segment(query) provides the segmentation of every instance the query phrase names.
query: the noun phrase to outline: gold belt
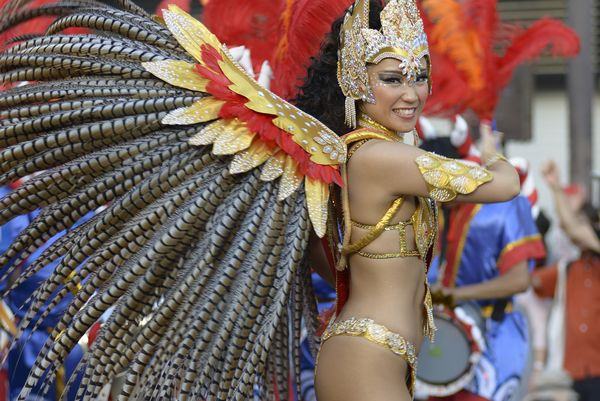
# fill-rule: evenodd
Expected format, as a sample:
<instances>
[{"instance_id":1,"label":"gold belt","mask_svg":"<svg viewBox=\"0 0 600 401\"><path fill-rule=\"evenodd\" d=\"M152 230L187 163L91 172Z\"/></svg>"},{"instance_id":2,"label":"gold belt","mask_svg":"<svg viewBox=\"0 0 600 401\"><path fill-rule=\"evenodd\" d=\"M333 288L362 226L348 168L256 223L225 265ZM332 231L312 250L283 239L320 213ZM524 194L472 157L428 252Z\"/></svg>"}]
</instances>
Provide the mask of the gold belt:
<instances>
[{"instance_id":1,"label":"gold belt","mask_svg":"<svg viewBox=\"0 0 600 401\"><path fill-rule=\"evenodd\" d=\"M375 323L372 319L364 318L353 318L331 323L324 332L322 336L322 343L332 337L341 335L361 337L376 344L384 347L393 353L403 358L408 363L407 384L410 393L413 394L416 377L417 361L416 347L399 334L392 332L385 326Z\"/></svg>"}]
</instances>

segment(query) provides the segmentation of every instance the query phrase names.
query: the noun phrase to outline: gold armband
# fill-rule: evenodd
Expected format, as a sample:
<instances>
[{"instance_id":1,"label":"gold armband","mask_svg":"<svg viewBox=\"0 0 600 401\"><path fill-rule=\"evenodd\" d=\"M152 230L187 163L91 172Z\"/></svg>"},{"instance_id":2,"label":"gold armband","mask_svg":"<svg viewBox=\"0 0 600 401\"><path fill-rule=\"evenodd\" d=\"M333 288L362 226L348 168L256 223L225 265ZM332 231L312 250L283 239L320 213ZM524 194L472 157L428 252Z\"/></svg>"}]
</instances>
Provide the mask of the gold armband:
<instances>
[{"instance_id":1,"label":"gold armband","mask_svg":"<svg viewBox=\"0 0 600 401\"><path fill-rule=\"evenodd\" d=\"M508 162L507 158L503 155L499 153L496 153L490 157L484 164L484 168L488 169L489 168L494 164L500 160L502 160Z\"/></svg>"},{"instance_id":2,"label":"gold armband","mask_svg":"<svg viewBox=\"0 0 600 401\"><path fill-rule=\"evenodd\" d=\"M436 201L447 202L454 200L458 194L468 194L472 192L481 185L492 180L492 174L482 167L461 161L448 158L432 153L428 152L416 158L415 161L424 179L427 183L429 188L429 196Z\"/></svg>"}]
</instances>

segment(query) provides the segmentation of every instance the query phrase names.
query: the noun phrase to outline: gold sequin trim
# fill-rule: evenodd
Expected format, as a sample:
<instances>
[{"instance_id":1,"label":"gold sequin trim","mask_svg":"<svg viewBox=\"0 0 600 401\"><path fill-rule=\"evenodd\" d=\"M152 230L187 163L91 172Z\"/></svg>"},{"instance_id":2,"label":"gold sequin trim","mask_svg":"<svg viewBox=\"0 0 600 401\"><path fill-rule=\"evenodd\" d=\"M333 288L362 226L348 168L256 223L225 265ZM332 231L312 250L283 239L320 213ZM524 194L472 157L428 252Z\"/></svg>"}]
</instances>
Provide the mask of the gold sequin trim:
<instances>
[{"instance_id":1,"label":"gold sequin trim","mask_svg":"<svg viewBox=\"0 0 600 401\"><path fill-rule=\"evenodd\" d=\"M482 167L473 165L457 160L451 159L432 153L428 152L414 159L424 179L428 183L430 197L436 201L445 202L454 200L458 194L469 194L485 183L491 181L493 177L491 173Z\"/></svg>"},{"instance_id":2,"label":"gold sequin trim","mask_svg":"<svg viewBox=\"0 0 600 401\"><path fill-rule=\"evenodd\" d=\"M416 378L417 362L417 355L415 346L399 334L392 331L383 325L376 323L371 319L367 318L351 318L337 322L332 321L322 335L322 343L334 336L350 336L361 337L371 342L381 346L401 357L407 362L410 373L410 379L408 382L410 392L413 393L413 389Z\"/></svg>"},{"instance_id":3,"label":"gold sequin trim","mask_svg":"<svg viewBox=\"0 0 600 401\"><path fill-rule=\"evenodd\" d=\"M358 251L357 254L364 257L372 259L390 259L404 257L421 257L420 251L416 250L409 251L392 253L377 253L362 251Z\"/></svg>"},{"instance_id":4,"label":"gold sequin trim","mask_svg":"<svg viewBox=\"0 0 600 401\"><path fill-rule=\"evenodd\" d=\"M370 129L384 133L390 136L390 139L395 140L401 140L402 136L397 134L393 131L375 121L368 115L363 113L359 118L358 124L360 128L365 128Z\"/></svg>"},{"instance_id":5,"label":"gold sequin trim","mask_svg":"<svg viewBox=\"0 0 600 401\"><path fill-rule=\"evenodd\" d=\"M409 220L386 226L383 231L391 231L400 229L410 225L413 225L413 222ZM376 226L361 223L354 221L352 221L352 225L359 228L366 229L371 229Z\"/></svg>"}]
</instances>

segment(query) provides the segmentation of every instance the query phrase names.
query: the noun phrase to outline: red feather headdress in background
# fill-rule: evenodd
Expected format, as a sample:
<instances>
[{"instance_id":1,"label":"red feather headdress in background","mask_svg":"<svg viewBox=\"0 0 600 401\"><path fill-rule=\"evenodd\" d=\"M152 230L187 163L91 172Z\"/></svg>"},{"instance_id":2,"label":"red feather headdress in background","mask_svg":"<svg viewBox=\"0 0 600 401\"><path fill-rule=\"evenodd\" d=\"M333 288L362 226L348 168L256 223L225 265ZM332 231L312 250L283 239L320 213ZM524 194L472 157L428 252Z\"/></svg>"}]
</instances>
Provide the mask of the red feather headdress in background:
<instances>
[{"instance_id":1,"label":"red feather headdress in background","mask_svg":"<svg viewBox=\"0 0 600 401\"><path fill-rule=\"evenodd\" d=\"M243 45L250 50L255 70L259 69L264 60L268 60L273 70L273 80L270 89L285 99L290 99L295 96L304 77L311 58L318 53L322 40L329 31L334 20L341 16L346 8L352 4L354 0L254 0L250 2L241 2L234 0L212 0L204 7L203 22L222 41L230 46Z\"/></svg>"},{"instance_id":2,"label":"red feather headdress in background","mask_svg":"<svg viewBox=\"0 0 600 401\"><path fill-rule=\"evenodd\" d=\"M304 77L311 58L317 55L325 35L330 32L332 23L343 14L344 10L352 4L354 0L287 0L286 12L282 19L282 28L279 42L276 51L270 60L274 73L273 90L286 99L291 99L296 95Z\"/></svg>"},{"instance_id":3,"label":"red feather headdress in background","mask_svg":"<svg viewBox=\"0 0 600 401\"><path fill-rule=\"evenodd\" d=\"M516 24L502 23L498 15L496 0L422 0L421 5L427 33L429 38L433 69L432 76L434 91L427 104L425 112L430 115L451 116L470 108L483 120L491 120L502 91L509 83L517 66L525 62L533 60L548 50L554 57L575 57L579 51L579 39L576 33L562 22L547 18L536 21L526 28Z\"/></svg>"},{"instance_id":4,"label":"red feather headdress in background","mask_svg":"<svg viewBox=\"0 0 600 401\"><path fill-rule=\"evenodd\" d=\"M281 0L254 0L250 1L228 0L214 0L207 3L203 10L202 21L221 41L229 46L244 46L250 50L254 71L260 70L262 62L266 60L270 61L277 46L281 32L280 22L285 9L285 2Z\"/></svg>"}]
</instances>

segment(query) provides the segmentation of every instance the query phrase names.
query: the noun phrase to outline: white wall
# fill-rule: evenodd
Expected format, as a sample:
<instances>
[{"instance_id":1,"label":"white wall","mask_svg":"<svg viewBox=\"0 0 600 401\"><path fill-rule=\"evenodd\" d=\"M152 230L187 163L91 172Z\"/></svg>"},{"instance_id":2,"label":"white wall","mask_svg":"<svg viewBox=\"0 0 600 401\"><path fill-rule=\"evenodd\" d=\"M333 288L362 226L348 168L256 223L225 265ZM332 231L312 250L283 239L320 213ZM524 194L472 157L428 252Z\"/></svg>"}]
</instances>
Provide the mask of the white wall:
<instances>
[{"instance_id":1,"label":"white wall","mask_svg":"<svg viewBox=\"0 0 600 401\"><path fill-rule=\"evenodd\" d=\"M564 184L568 183L569 171L569 146L568 123L568 99L565 91L537 91L534 95L532 111L532 126L533 131L532 140L528 142L509 142L506 151L509 157L520 156L526 158L531 164L534 177L539 194L539 205L553 216L552 200L540 174L540 167L545 160L552 159L556 161L561 171ZM600 171L600 94L595 99L593 115L593 164L596 171ZM596 186L600 185L597 181Z\"/></svg>"}]
</instances>

